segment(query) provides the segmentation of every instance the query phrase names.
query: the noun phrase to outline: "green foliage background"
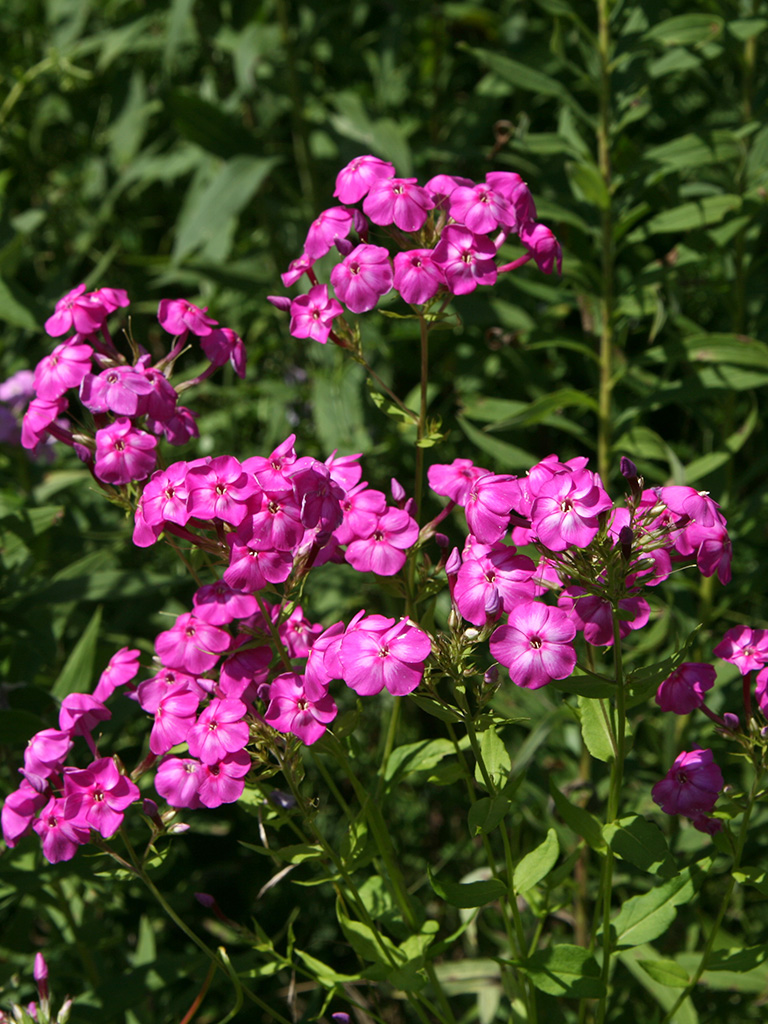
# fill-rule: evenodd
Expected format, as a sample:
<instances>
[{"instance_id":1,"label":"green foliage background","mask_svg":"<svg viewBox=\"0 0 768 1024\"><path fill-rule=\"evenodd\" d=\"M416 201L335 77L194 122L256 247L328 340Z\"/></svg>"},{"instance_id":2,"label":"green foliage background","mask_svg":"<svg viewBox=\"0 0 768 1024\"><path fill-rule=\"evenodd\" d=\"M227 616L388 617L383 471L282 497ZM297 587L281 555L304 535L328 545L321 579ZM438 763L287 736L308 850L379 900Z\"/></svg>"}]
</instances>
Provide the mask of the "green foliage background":
<instances>
[{"instance_id":1,"label":"green foliage background","mask_svg":"<svg viewBox=\"0 0 768 1024\"><path fill-rule=\"evenodd\" d=\"M197 453L264 454L293 430L303 453L363 451L373 485L413 478L408 430L384 420L367 396L362 371L333 349L289 338L286 319L265 302L320 209L331 205L335 174L354 155L369 152L393 161L402 177L450 173L481 179L488 169L515 169L528 181L540 215L564 243L563 278L546 278L527 267L455 303L462 326L434 344L431 410L450 432L433 461L471 455L498 471L520 472L549 453L590 455L616 489L620 454L631 455L649 483L687 483L711 491L727 515L736 552L733 584L682 579L635 656L659 661L702 620L696 655L706 658L724 629L740 621L767 625L765 387L768 382L767 250L768 122L767 2L759 0L697 4L628 1L611 5L609 65L600 62L596 6L583 0L322 4L285 0L145 0L4 0L0 13L0 378L35 363L50 349L41 327L58 297L80 282L129 289L134 332L151 347L162 344L154 314L161 296L187 296L246 338L249 378L238 382L228 369L194 396L202 430ZM26 737L55 721L56 697L91 684L116 646L136 645L151 656L153 635L189 602L190 586L169 553L133 549L129 525L89 487L87 474L65 456L48 468L7 447L1 451L0 735L3 784L11 789ZM56 993L80 994L76 1019L148 1024L181 1019L193 999L202 964L133 883L110 881L86 854L65 867L45 867L31 841L0 857L1 995L30 994L30 956L45 948ZM180 913L193 916L191 892L212 891L229 912L265 913L270 934L283 928L296 893L255 897L271 873L235 840L254 823L240 810L204 815L165 860L161 881ZM417 879L429 861L473 867L465 826L439 790L416 777L388 805L394 829L421 858L408 865ZM538 844L550 770L572 777L578 757L558 694L517 696L536 728L519 820L521 850ZM418 382L417 341L408 322L371 320L363 335L370 362L401 396ZM638 753L636 799L647 811L649 787L698 725L649 726ZM344 574L331 575L314 597L314 614L328 622L361 605ZM709 1012L724 1021L760 1020L753 991L711 990ZM301 913L302 943L318 950L336 934L321 908ZM127 713L109 731L126 763L139 758L142 738ZM199 1021L218 1020L230 995L217 981ZM766 937L739 916L730 929L749 945ZM466 954L493 951L494 935L485 935ZM282 992L289 979L279 976L259 983ZM653 1011L634 1001L638 1021L651 1021ZM497 1013L477 1003L483 1022ZM548 761L534 756L546 738ZM200 910L197 924L216 929Z\"/></svg>"}]
</instances>

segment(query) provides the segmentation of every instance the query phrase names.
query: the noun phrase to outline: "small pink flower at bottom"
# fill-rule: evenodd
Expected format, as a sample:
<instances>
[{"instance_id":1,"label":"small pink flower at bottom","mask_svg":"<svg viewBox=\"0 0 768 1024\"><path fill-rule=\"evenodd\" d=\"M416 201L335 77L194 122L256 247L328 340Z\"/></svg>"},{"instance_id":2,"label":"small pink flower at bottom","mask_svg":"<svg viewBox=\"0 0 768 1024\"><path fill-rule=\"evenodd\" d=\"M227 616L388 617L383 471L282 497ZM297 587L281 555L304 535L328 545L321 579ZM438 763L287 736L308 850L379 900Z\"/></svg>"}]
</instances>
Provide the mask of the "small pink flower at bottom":
<instances>
[{"instance_id":1,"label":"small pink flower at bottom","mask_svg":"<svg viewBox=\"0 0 768 1024\"><path fill-rule=\"evenodd\" d=\"M655 784L652 791L653 799L666 814L680 814L695 820L712 811L724 783L720 768L714 763L712 751L708 749L696 749L689 752L681 752L664 779Z\"/></svg>"},{"instance_id":2,"label":"small pink flower at bottom","mask_svg":"<svg viewBox=\"0 0 768 1024\"><path fill-rule=\"evenodd\" d=\"M343 312L342 304L329 297L327 285L319 284L311 288L308 294L302 295L293 300L290 307L290 334L296 338L309 338L325 345L331 332L333 320Z\"/></svg>"},{"instance_id":3,"label":"small pink flower at bottom","mask_svg":"<svg viewBox=\"0 0 768 1024\"><path fill-rule=\"evenodd\" d=\"M302 675L296 673L283 673L274 679L270 688L270 701L264 716L265 721L281 733L293 733L306 745L310 745L317 741L324 733L328 724L336 717L337 707L331 696L327 693L317 698L310 698L305 691Z\"/></svg>"},{"instance_id":4,"label":"small pink flower at bottom","mask_svg":"<svg viewBox=\"0 0 768 1024\"><path fill-rule=\"evenodd\" d=\"M70 812L77 809L77 824L87 824L106 838L113 836L122 824L125 809L139 797L139 789L132 781L119 772L112 758L106 757L94 761L86 770L66 769L64 777L64 789L67 800L67 808Z\"/></svg>"},{"instance_id":5,"label":"small pink flower at bottom","mask_svg":"<svg viewBox=\"0 0 768 1024\"><path fill-rule=\"evenodd\" d=\"M533 601L519 604L509 616L509 624L500 626L490 638L490 651L497 660L508 668L512 682L525 688L536 689L547 684L553 679L562 679L571 675L576 663L576 653L571 643L576 633L576 626L562 610Z\"/></svg>"},{"instance_id":6,"label":"small pink flower at bottom","mask_svg":"<svg viewBox=\"0 0 768 1024\"><path fill-rule=\"evenodd\" d=\"M251 758L243 749L227 755L219 761L211 765L203 764L200 769L201 777L199 789L199 798L201 803L208 808L214 808L226 803L235 803L244 792L245 784L244 779L251 767Z\"/></svg>"},{"instance_id":7,"label":"small pink flower at bottom","mask_svg":"<svg viewBox=\"0 0 768 1024\"><path fill-rule=\"evenodd\" d=\"M38 820L33 827L40 837L44 856L51 864L69 860L73 857L78 846L86 844L90 836L90 828L74 820L68 809L69 800L62 798L51 798L43 810Z\"/></svg>"},{"instance_id":8,"label":"small pink flower at bottom","mask_svg":"<svg viewBox=\"0 0 768 1024\"><path fill-rule=\"evenodd\" d=\"M704 694L713 687L717 675L714 667L706 663L683 663L676 669L660 684L656 697L656 702L663 711L671 711L676 714L686 714L703 705L705 699Z\"/></svg>"}]
</instances>

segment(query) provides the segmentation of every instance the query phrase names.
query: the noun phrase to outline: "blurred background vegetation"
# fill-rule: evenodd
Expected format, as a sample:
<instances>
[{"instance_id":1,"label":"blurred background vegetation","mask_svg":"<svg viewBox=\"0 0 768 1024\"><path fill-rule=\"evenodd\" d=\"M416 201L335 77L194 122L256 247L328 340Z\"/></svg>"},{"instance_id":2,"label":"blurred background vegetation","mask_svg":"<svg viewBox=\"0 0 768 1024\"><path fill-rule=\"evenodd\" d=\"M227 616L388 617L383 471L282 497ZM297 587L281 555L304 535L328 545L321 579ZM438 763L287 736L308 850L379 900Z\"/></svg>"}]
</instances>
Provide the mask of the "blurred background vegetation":
<instances>
[{"instance_id":1,"label":"blurred background vegetation","mask_svg":"<svg viewBox=\"0 0 768 1024\"><path fill-rule=\"evenodd\" d=\"M699 3L565 0L302 2L298 0L4 0L0 11L0 379L35 363L52 348L41 327L58 298L77 284L128 288L134 333L151 349L163 343L154 315L160 297L186 296L245 337L249 377L240 383L228 369L193 395L201 429L196 454L265 454L293 430L303 454L362 451L373 486L413 479L412 437L382 416L366 394L363 371L336 349L289 338L286 318L266 302L320 210L331 205L336 173L355 155L369 152L394 162L400 176L463 175L480 181L488 170L515 169L528 181L540 215L564 244L563 276L546 279L530 265L454 303L460 327L433 336L431 409L450 434L430 455L434 462L469 456L494 470L520 472L548 453L590 455L616 493L619 455L632 456L649 484L686 483L712 492L728 518L736 551L733 584L679 579L639 654L660 656L702 620L699 656L734 622L768 625L765 580L768 452L764 401L768 378L768 215L766 0ZM89 686L117 646L138 644L149 657L153 635L189 602L190 584L168 552L132 548L129 523L94 492L78 462L65 454L47 466L6 445L0 449L0 673L2 784L11 789L27 736L54 723L57 695ZM0 857L1 996L29 990L31 956L38 947L50 952L55 990L86 991L76 1019L148 1024L180 1019L194 997L195 959L133 886L95 875L92 859L82 854L67 868L43 867L31 841ZM186 914L195 888L214 891L232 910L250 905L270 872L236 844L233 812L206 814L165 863L163 885ZM370 316L363 337L370 364L404 397L417 385L419 366L412 324ZM449 855L463 828L439 792L403 802L397 827L437 858ZM575 760L554 696L527 708L568 765ZM361 604L342 575L318 593L314 614L329 622ZM126 761L139 756L142 739L127 713L109 729ZM747 1004L712 1003L722 1020L756 1020ZM303 922L319 944L332 934L320 911ZM649 750L675 756L675 730L648 740ZM290 910L291 894L272 901L269 914L276 929ZM213 991L209 1021L227 1004L224 986ZM539 829L535 811L521 811L520 828ZM527 794L532 807L545 798L546 783ZM658 767L641 772L643 800Z\"/></svg>"}]
</instances>

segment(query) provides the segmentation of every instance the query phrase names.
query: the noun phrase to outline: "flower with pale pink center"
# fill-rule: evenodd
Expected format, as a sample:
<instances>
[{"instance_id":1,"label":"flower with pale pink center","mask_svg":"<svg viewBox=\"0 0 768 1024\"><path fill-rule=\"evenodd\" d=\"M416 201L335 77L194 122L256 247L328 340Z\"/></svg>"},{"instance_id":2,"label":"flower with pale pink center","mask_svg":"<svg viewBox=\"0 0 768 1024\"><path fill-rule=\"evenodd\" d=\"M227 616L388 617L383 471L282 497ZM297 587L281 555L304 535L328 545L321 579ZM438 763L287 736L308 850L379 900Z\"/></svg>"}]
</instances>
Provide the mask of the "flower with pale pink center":
<instances>
[{"instance_id":1,"label":"flower with pale pink center","mask_svg":"<svg viewBox=\"0 0 768 1024\"><path fill-rule=\"evenodd\" d=\"M455 224L444 229L439 242L434 251L433 258L443 271L449 291L456 295L466 294L475 290L478 285L493 285L497 278L497 270L494 260L496 249L493 242L485 236L475 234L467 228Z\"/></svg>"},{"instance_id":2,"label":"flower with pale pink center","mask_svg":"<svg viewBox=\"0 0 768 1024\"><path fill-rule=\"evenodd\" d=\"M397 253L394 258L394 286L405 302L416 305L425 303L435 296L445 284L445 277L442 269L433 258L433 251L429 249L418 249Z\"/></svg>"},{"instance_id":3,"label":"flower with pale pink center","mask_svg":"<svg viewBox=\"0 0 768 1024\"><path fill-rule=\"evenodd\" d=\"M479 626L485 625L488 603L493 595L499 595L499 611L511 612L517 604L534 598L534 586L531 581L535 571L535 564L529 557L516 554L515 549L501 544L493 545L474 544L464 558L457 574L453 595L454 600L463 618L467 621Z\"/></svg>"},{"instance_id":4,"label":"flower with pale pink center","mask_svg":"<svg viewBox=\"0 0 768 1024\"><path fill-rule=\"evenodd\" d=\"M363 210L373 223L382 226L394 223L400 230L407 232L418 232L427 220L428 211L434 208L434 203L425 189L417 184L417 178L404 179L392 177L380 179L373 183L363 203Z\"/></svg>"},{"instance_id":5,"label":"flower with pale pink center","mask_svg":"<svg viewBox=\"0 0 768 1024\"><path fill-rule=\"evenodd\" d=\"M482 477L490 475L488 470L474 465L471 460L462 458L455 458L451 464L437 464L428 468L427 475L430 488L436 493L447 497L459 505L463 507L466 503L474 483Z\"/></svg>"},{"instance_id":6,"label":"flower with pale pink center","mask_svg":"<svg viewBox=\"0 0 768 1024\"><path fill-rule=\"evenodd\" d=\"M327 285L319 284L311 288L308 294L299 296L291 302L290 309L291 318L289 330L292 336L298 338L310 338L324 345L327 341L332 329L333 320L343 313L343 308L339 302L329 297Z\"/></svg>"},{"instance_id":7,"label":"flower with pale pink center","mask_svg":"<svg viewBox=\"0 0 768 1024\"><path fill-rule=\"evenodd\" d=\"M290 733L296 736L306 745L311 745L323 735L327 727L337 714L337 707L332 697L327 692L309 697L304 687L303 678L299 673L287 672L277 676L271 684L269 694L269 704L264 715L265 721L281 733Z\"/></svg>"},{"instance_id":8,"label":"flower with pale pink center","mask_svg":"<svg viewBox=\"0 0 768 1024\"><path fill-rule=\"evenodd\" d=\"M149 476L156 464L157 439L143 431L135 429L130 419L122 416L109 426L96 431L96 455L94 473L97 478L105 483L117 486L133 481L140 481Z\"/></svg>"},{"instance_id":9,"label":"flower with pale pink center","mask_svg":"<svg viewBox=\"0 0 768 1024\"><path fill-rule=\"evenodd\" d=\"M431 652L431 642L427 634L408 620L404 619L382 630L373 628L373 624L366 626L363 621L351 631L347 632L341 643L339 655L343 670L342 680L360 695L373 695L385 688L394 695L403 695L411 692L417 688L423 676L426 659Z\"/></svg>"},{"instance_id":10,"label":"flower with pale pink center","mask_svg":"<svg viewBox=\"0 0 768 1024\"><path fill-rule=\"evenodd\" d=\"M57 346L52 353L41 360L34 372L34 386L38 397L46 401L54 401L71 388L79 387L83 379L90 371L93 351L90 345L65 343Z\"/></svg>"},{"instance_id":11,"label":"flower with pale pink center","mask_svg":"<svg viewBox=\"0 0 768 1024\"><path fill-rule=\"evenodd\" d=\"M540 688L554 679L562 679L571 675L576 663L576 653L571 643L576 633L576 626L562 610L536 601L518 604L509 616L508 625L502 625L495 630L490 640L491 653L499 662L507 667L512 682L521 687L532 689Z\"/></svg>"},{"instance_id":12,"label":"flower with pale pink center","mask_svg":"<svg viewBox=\"0 0 768 1024\"><path fill-rule=\"evenodd\" d=\"M321 212L308 231L304 246L304 251L313 261L319 259L330 251L337 238L347 238L353 222L353 212L343 207L332 207Z\"/></svg>"},{"instance_id":13,"label":"flower with pale pink center","mask_svg":"<svg viewBox=\"0 0 768 1024\"><path fill-rule=\"evenodd\" d=\"M89 373L84 376L80 388L80 401L94 414L110 411L118 415L131 416L145 413L147 398L155 389L152 381L143 373L130 366L113 366L96 375Z\"/></svg>"},{"instance_id":14,"label":"flower with pale pink center","mask_svg":"<svg viewBox=\"0 0 768 1024\"><path fill-rule=\"evenodd\" d=\"M193 675L201 675L214 667L218 660L220 654L229 649L232 640L227 632L198 618L193 613L186 613L179 616L171 629L160 633L156 638L155 647L159 660L165 667L181 669Z\"/></svg>"},{"instance_id":15,"label":"flower with pale pink center","mask_svg":"<svg viewBox=\"0 0 768 1024\"><path fill-rule=\"evenodd\" d=\"M56 304L54 314L45 321L45 331L52 337L58 337L72 329L83 335L91 334L99 330L107 317L107 310L94 293L86 293L86 284L81 284L61 298Z\"/></svg>"},{"instance_id":16,"label":"flower with pale pink center","mask_svg":"<svg viewBox=\"0 0 768 1024\"><path fill-rule=\"evenodd\" d=\"M551 551L563 551L570 547L587 547L599 531L599 514L612 507L612 502L594 473L583 470L573 473L558 473L542 485L531 509L531 527L541 543Z\"/></svg>"},{"instance_id":17,"label":"flower with pale pink center","mask_svg":"<svg viewBox=\"0 0 768 1024\"><path fill-rule=\"evenodd\" d=\"M194 334L201 337L210 334L214 327L218 327L218 322L207 315L207 307L200 308L184 299L162 299L159 304L158 317L161 327L172 335L178 336L190 331Z\"/></svg>"},{"instance_id":18,"label":"flower with pale pink center","mask_svg":"<svg viewBox=\"0 0 768 1024\"><path fill-rule=\"evenodd\" d=\"M43 854L50 863L57 863L72 859L78 846L88 843L90 835L90 826L81 823L71 802L65 798L56 798L52 797L43 809L38 820L33 827L41 839Z\"/></svg>"},{"instance_id":19,"label":"flower with pale pink center","mask_svg":"<svg viewBox=\"0 0 768 1024\"><path fill-rule=\"evenodd\" d=\"M64 794L67 801L67 812L75 817L78 824L85 824L96 831L104 838L109 838L115 834L123 822L125 809L140 797L139 789L132 781L119 772L112 758L104 757L93 762L88 768L80 770L73 768L66 769L64 775Z\"/></svg>"},{"instance_id":20,"label":"flower with pale pink center","mask_svg":"<svg viewBox=\"0 0 768 1024\"><path fill-rule=\"evenodd\" d=\"M404 566L406 559L406 551L418 540L419 528L415 520L404 510L389 507L384 513L376 517L376 523L370 534L364 538L356 539L349 543L345 555L345 560L359 572L370 571L382 576L393 576Z\"/></svg>"},{"instance_id":21,"label":"flower with pale pink center","mask_svg":"<svg viewBox=\"0 0 768 1024\"><path fill-rule=\"evenodd\" d=\"M488 234L501 225L514 230L517 226L517 216L514 208L502 194L498 192L489 184L478 184L471 187L459 187L452 191L449 201L449 214L456 222L465 226L472 232L478 234Z\"/></svg>"},{"instance_id":22,"label":"flower with pale pink center","mask_svg":"<svg viewBox=\"0 0 768 1024\"><path fill-rule=\"evenodd\" d=\"M201 764L198 760L190 758L183 759L175 757L169 757L162 762L158 768L155 778L155 788L159 795L172 807L193 809L202 806L199 796L200 783L203 777Z\"/></svg>"},{"instance_id":23,"label":"flower with pale pink center","mask_svg":"<svg viewBox=\"0 0 768 1024\"><path fill-rule=\"evenodd\" d=\"M696 825L696 819L711 812L724 785L723 777L720 768L714 763L713 752L709 749L695 749L689 752L683 752L679 755L663 780L655 784L652 790L652 798L666 814L679 814L693 819Z\"/></svg>"},{"instance_id":24,"label":"flower with pale pink center","mask_svg":"<svg viewBox=\"0 0 768 1024\"><path fill-rule=\"evenodd\" d=\"M251 758L244 749L227 754L220 760L212 764L202 764L200 770L199 799L201 804L209 808L214 808L227 803L234 803L239 799L245 789L245 778L251 767Z\"/></svg>"},{"instance_id":25,"label":"flower with pale pink center","mask_svg":"<svg viewBox=\"0 0 768 1024\"><path fill-rule=\"evenodd\" d=\"M746 675L752 671L761 669L768 664L768 630L760 629L753 629L745 625L740 625L731 628L725 634L722 641L714 648L714 655L737 666L742 675Z\"/></svg>"},{"instance_id":26,"label":"flower with pale pink center","mask_svg":"<svg viewBox=\"0 0 768 1024\"><path fill-rule=\"evenodd\" d=\"M393 271L388 252L384 247L365 244L356 246L331 272L331 281L340 300L354 313L362 313L373 309L381 297L392 289L393 281Z\"/></svg>"},{"instance_id":27,"label":"flower with pale pink center","mask_svg":"<svg viewBox=\"0 0 768 1024\"><path fill-rule=\"evenodd\" d=\"M247 706L237 698L215 698L200 714L196 723L189 732L187 738L190 754L199 759L205 764L214 764L222 759L228 754L244 749L249 740L249 726L245 718Z\"/></svg>"}]
</instances>

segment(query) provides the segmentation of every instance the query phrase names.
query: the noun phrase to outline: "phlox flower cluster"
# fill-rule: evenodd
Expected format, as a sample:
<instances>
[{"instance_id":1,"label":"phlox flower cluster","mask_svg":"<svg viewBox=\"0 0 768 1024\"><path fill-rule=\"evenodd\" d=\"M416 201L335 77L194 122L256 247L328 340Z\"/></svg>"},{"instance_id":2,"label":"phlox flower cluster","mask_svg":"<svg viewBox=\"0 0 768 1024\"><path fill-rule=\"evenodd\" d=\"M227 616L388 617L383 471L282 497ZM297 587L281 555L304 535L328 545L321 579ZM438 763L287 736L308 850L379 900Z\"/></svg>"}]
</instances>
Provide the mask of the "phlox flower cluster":
<instances>
[{"instance_id":1,"label":"phlox flower cluster","mask_svg":"<svg viewBox=\"0 0 768 1024\"><path fill-rule=\"evenodd\" d=\"M271 297L270 302L290 313L290 333L297 338L310 338L324 344L330 337L339 342L333 323L346 311L358 314L374 309L380 299L394 289L412 307L471 292L481 285L494 285L499 274L513 269L532 259L545 274L561 269L561 249L550 229L536 220L536 210L526 183L514 172L492 171L482 183L441 173L420 186L416 178L398 178L393 164L367 154L356 158L338 174L334 195L342 205L323 210L308 231L303 251L281 277L287 288L307 275L311 290L294 299ZM332 250L341 257L329 276L336 297L332 297L328 285L318 281L313 264ZM524 255L499 267L500 247L512 236L522 244ZM376 230L398 250L393 255L387 246L369 241Z\"/></svg>"},{"instance_id":2,"label":"phlox flower cluster","mask_svg":"<svg viewBox=\"0 0 768 1024\"><path fill-rule=\"evenodd\" d=\"M161 326L173 339L166 355L155 363L149 353L131 338L132 364L118 349L106 324L111 314L130 305L125 290L104 288L89 293L83 283L60 299L45 325L48 335L61 341L36 366L27 393L31 400L22 420L20 442L26 449L34 449L50 437L72 446L100 483L117 487L147 478L156 467L158 438L180 446L198 434L193 412L178 402L180 392L203 379L229 360L240 377L245 373L244 342L230 329L221 327L201 309L182 299L162 299L157 316ZM169 377L190 336L195 337L210 365L199 377L174 387ZM84 424L87 417L92 421L92 429Z\"/></svg>"},{"instance_id":3,"label":"phlox flower cluster","mask_svg":"<svg viewBox=\"0 0 768 1024\"><path fill-rule=\"evenodd\" d=\"M625 506L614 506L597 474L587 468L587 459L577 458L564 463L551 454L522 477L494 474L465 459L429 468L430 487L464 509L469 535L462 553L456 550L446 564L456 616L477 627L490 627L504 614L508 618L490 637L491 654L507 668L514 684L533 689L570 675L577 661L573 643L577 632L591 645L608 646L614 644L614 606L620 611L619 636L646 625L651 611L643 591L667 578L674 562L695 560L704 576L716 572L724 583L730 576L730 548L724 519L710 496L685 487L634 488ZM538 561L517 552L517 546L532 545Z\"/></svg>"}]
</instances>

